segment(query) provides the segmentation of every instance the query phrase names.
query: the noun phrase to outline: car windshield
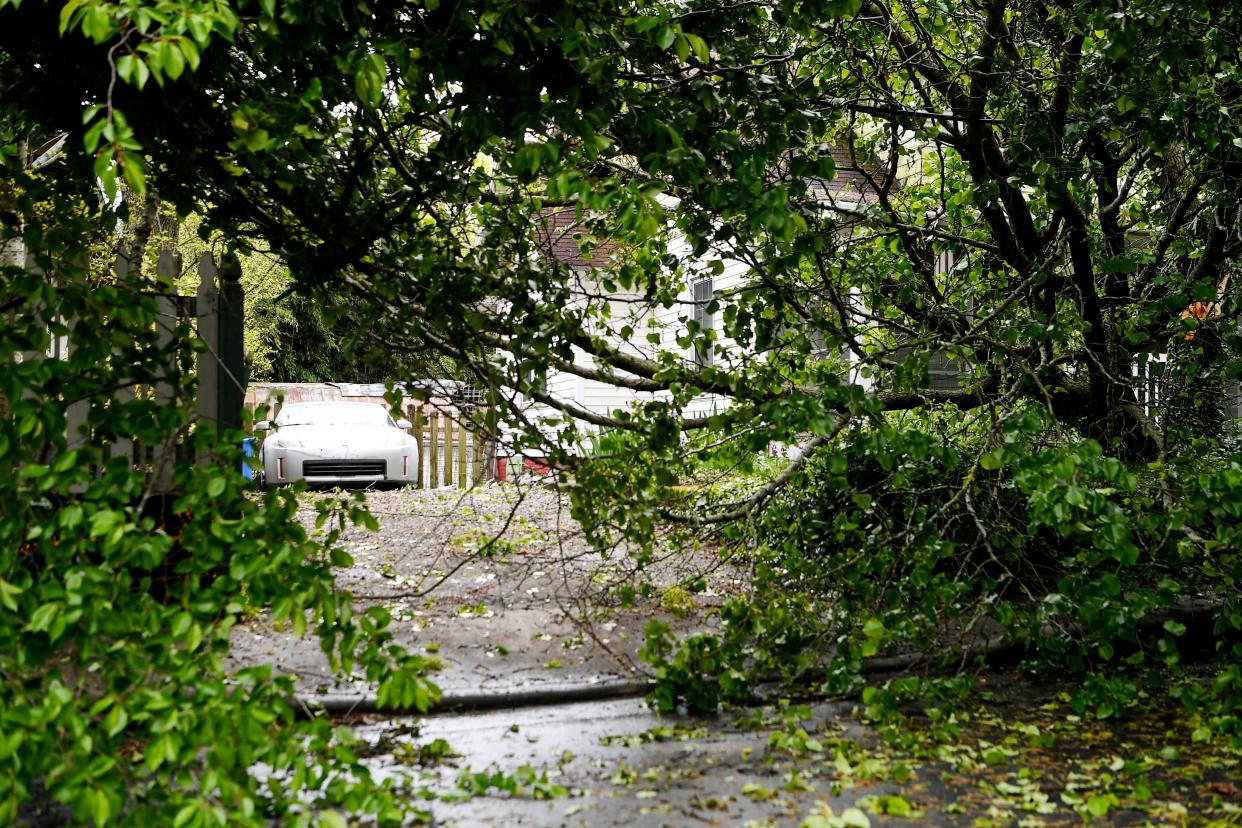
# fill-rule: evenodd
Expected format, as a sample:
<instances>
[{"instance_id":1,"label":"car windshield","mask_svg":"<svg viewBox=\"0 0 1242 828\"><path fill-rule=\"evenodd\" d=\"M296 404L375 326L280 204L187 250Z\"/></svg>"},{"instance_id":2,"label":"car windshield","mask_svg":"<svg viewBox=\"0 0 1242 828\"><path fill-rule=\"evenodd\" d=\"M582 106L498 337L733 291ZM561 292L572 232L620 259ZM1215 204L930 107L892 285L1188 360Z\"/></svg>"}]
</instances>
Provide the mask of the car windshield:
<instances>
[{"instance_id":1,"label":"car windshield","mask_svg":"<svg viewBox=\"0 0 1242 828\"><path fill-rule=\"evenodd\" d=\"M314 405L295 405L284 408L276 419L276 423L279 427L302 426L365 426L372 427L395 426L385 409L378 405L366 404L316 404Z\"/></svg>"}]
</instances>

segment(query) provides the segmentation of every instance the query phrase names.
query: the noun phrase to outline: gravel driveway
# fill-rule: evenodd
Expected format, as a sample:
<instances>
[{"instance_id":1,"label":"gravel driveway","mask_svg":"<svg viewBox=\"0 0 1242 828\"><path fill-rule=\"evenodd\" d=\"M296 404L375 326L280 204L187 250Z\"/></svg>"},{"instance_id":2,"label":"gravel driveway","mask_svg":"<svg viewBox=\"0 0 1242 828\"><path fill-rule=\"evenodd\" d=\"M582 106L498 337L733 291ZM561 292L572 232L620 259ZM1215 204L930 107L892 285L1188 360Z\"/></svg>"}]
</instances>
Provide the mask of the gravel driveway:
<instances>
[{"instance_id":1,"label":"gravel driveway","mask_svg":"<svg viewBox=\"0 0 1242 828\"><path fill-rule=\"evenodd\" d=\"M668 550L641 574L652 588L627 608L615 599L615 587L633 576L634 562L624 548L603 557L587 545L562 495L537 482L527 485L491 484L467 491L451 489L368 492L367 504L381 525L378 533L352 526L340 540L355 562L338 572L338 584L354 595L360 609L380 603L392 612L394 640L413 651L437 654L445 666L435 679L447 692L500 692L642 677L638 656L646 623L658 617L682 632L704 627L703 611L742 588L743 574L707 550ZM261 615L233 631L232 667L265 662L297 677L302 693L366 693L366 685L333 677L313 635L298 640ZM314 526L313 494L305 494L299 517L310 530ZM676 586L703 577L708 589L692 595Z\"/></svg>"}]
</instances>

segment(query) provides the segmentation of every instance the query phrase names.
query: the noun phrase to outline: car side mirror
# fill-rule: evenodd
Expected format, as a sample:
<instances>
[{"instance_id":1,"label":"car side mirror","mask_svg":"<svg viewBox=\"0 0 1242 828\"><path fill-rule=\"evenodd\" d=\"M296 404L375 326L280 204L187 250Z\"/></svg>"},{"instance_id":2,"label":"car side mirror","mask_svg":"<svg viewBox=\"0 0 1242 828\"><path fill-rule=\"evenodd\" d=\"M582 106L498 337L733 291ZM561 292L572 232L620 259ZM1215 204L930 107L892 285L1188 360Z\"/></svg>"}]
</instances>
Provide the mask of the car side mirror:
<instances>
[{"instance_id":1,"label":"car side mirror","mask_svg":"<svg viewBox=\"0 0 1242 828\"><path fill-rule=\"evenodd\" d=\"M402 418L396 421L397 427L403 430L408 430L412 427L412 423L407 419Z\"/></svg>"},{"instance_id":2,"label":"car side mirror","mask_svg":"<svg viewBox=\"0 0 1242 828\"><path fill-rule=\"evenodd\" d=\"M273 426L272 422L268 420L263 420L255 423L254 426L254 431L259 432L264 432L272 430Z\"/></svg>"}]
</instances>

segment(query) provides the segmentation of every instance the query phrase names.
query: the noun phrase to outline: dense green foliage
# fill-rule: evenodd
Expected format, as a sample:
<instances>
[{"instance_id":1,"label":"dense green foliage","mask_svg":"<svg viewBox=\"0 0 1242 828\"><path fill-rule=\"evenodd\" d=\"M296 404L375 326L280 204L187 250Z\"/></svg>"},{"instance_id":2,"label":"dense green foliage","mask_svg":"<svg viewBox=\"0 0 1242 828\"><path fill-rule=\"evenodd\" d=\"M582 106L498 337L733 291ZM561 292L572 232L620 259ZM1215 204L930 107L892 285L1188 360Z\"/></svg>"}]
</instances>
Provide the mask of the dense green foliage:
<instances>
[{"instance_id":1,"label":"dense green foliage","mask_svg":"<svg viewBox=\"0 0 1242 828\"><path fill-rule=\"evenodd\" d=\"M0 459L0 756L0 824L10 823L22 801L63 802L75 823L153 825L332 824L332 807L398 821L411 809L390 787L376 784L326 720L295 721L292 678L258 667L231 674L224 667L232 627L247 614L269 609L271 618L317 635L333 666L374 680L389 703L425 709L439 692L425 677L430 664L387 644L386 615L381 609L354 616L348 598L336 592L332 569L350 562L334 541L348 521L374 522L353 499L322 502L323 536L312 540L297 519L294 493L273 490L256 499L239 473L238 434L218 435L205 426L189 429L194 341L188 324L162 317L152 292L171 292L172 284L139 270L127 276L85 269L92 246L109 242L101 229L123 224L124 215L95 205L87 180L24 168L20 139L3 142L6 211L20 222L6 222L2 250L22 263L4 262L0 323ZM162 472L120 456L131 440L156 449L172 488L155 489ZM57 339L68 342L67 354L47 358ZM216 460L195 466L199 452Z\"/></svg>"},{"instance_id":2,"label":"dense green foliage","mask_svg":"<svg viewBox=\"0 0 1242 828\"><path fill-rule=\"evenodd\" d=\"M1027 654L1090 674L1101 714L1143 686L1169 681L1192 704L1203 691L1170 672L1185 650L1180 621L1149 614L1197 597L1220 668L1216 698L1227 715L1236 684L1238 462L1223 419L1239 371L1235 272L1242 247L1242 129L1234 112L1242 89L1239 10L1211 0L1062 3L1004 0L975 4L865 0L515 3L123 2L0 2L0 93L24 125L67 132L65 178L148 189L238 247L269 250L288 266L297 294L374 366L437 353L486 388L518 439L573 471L573 512L602 547L623 540L650 550L662 520L721 533L757 562L753 601L724 609L725 631L676 646L654 629L648 653L665 677L661 700L711 707L772 668L798 676L828 664L832 687L852 685L864 659L905 643L934 645L996 631ZM63 521L84 572L98 571L89 520L64 517L87 501L43 447L63 432L54 419L37 432L15 413L4 455L22 469L11 533L44 532ZM727 503L685 497L678 488L702 467L734 464L776 442L801 447L787 469ZM601 269L587 278L544 252L543 210L572 209ZM51 600L16 557L1 570L17 608L4 633L29 646L31 614ZM545 392L556 372L634 392L627 410L589 410ZM108 306L58 308L49 288L25 340L57 318L110 319ZM582 455L581 422L626 434L627 450ZM104 370L113 341L96 326L84 360L39 371ZM16 407L28 392L61 395L58 384L21 367L5 394ZM264 511L227 515L227 496L192 513L194 521L263 520ZM148 441L174 432L185 412L151 407ZM707 307L690 306L687 286L710 276L721 280ZM6 295L33 296L36 281L6 269ZM932 384L929 364L957 365L947 386ZM307 549L267 524L253 536ZM166 542L148 525L123 547ZM58 401L101 398L102 380ZM83 221L104 227L108 212L84 207ZM1148 394L1154 371L1164 383L1159 400ZM322 581L287 577L294 591Z\"/></svg>"},{"instance_id":3,"label":"dense green foliage","mask_svg":"<svg viewBox=\"0 0 1242 828\"><path fill-rule=\"evenodd\" d=\"M304 382L382 382L391 376L456 378L461 370L445 357L424 350L395 355L365 338L363 330L339 320L352 316L349 308L335 313L296 291L296 286L283 262L266 248L244 250L238 257L245 300L244 351L249 380L255 382L295 383ZM196 214L179 221L171 214L162 222L172 228L172 232L154 233L146 245L150 268L154 268L160 250L166 247L181 256L182 267L176 290L183 295L195 295L200 281L196 265L202 253L227 249L227 238L207 232ZM132 239L132 231L118 235L101 265L106 269L117 251L113 248Z\"/></svg>"},{"instance_id":4,"label":"dense green foliage","mask_svg":"<svg viewBox=\"0 0 1242 828\"><path fill-rule=\"evenodd\" d=\"M865 665L877 655L914 648L932 656L911 662L949 671L1022 661L1035 670L1067 670L1085 680L1075 702L1104 718L1117 713L1157 686L1224 716L1219 725L1234 732L1242 688L1235 665L1242 631L1238 586L1242 464L1217 444L1198 442L1194 461L1132 469L1103 453L1098 444L1051 439L1041 418L1033 413L1017 419L990 448L949 418L907 417L850 433L837 452L813 459L763 511L752 530L730 532L732 544L753 550L754 595L724 606L725 635L704 634L677 651L657 624L647 646L666 679L658 698L666 708L681 700L702 710L745 698L756 676L821 681L832 691L855 690ZM1219 659L1227 666L1210 686L1180 669L1185 656Z\"/></svg>"}]
</instances>

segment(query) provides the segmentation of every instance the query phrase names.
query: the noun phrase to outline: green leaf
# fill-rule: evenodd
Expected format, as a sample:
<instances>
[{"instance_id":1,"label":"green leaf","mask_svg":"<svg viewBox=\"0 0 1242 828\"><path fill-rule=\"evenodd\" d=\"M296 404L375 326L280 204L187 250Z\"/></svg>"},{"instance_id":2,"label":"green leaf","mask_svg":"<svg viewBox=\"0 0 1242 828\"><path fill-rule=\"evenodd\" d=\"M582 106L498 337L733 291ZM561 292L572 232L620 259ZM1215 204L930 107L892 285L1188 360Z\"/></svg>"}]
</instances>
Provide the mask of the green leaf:
<instances>
[{"instance_id":1,"label":"green leaf","mask_svg":"<svg viewBox=\"0 0 1242 828\"><path fill-rule=\"evenodd\" d=\"M108 121L101 119L97 121L85 132L83 140L84 148L88 154L94 154L99 146L100 140L104 132L108 127Z\"/></svg>"},{"instance_id":2,"label":"green leaf","mask_svg":"<svg viewBox=\"0 0 1242 828\"><path fill-rule=\"evenodd\" d=\"M107 199L111 202L115 200L117 192L116 166L109 155L101 153L97 156L93 171Z\"/></svg>"},{"instance_id":3,"label":"green leaf","mask_svg":"<svg viewBox=\"0 0 1242 828\"><path fill-rule=\"evenodd\" d=\"M864 812L855 807L848 807L841 814L841 824L850 828L871 828L870 819Z\"/></svg>"},{"instance_id":4,"label":"green leaf","mask_svg":"<svg viewBox=\"0 0 1242 828\"><path fill-rule=\"evenodd\" d=\"M120 165L123 176L127 184L136 195L145 195L145 165L140 155L130 151L121 152Z\"/></svg>"},{"instance_id":5,"label":"green leaf","mask_svg":"<svg viewBox=\"0 0 1242 828\"><path fill-rule=\"evenodd\" d=\"M348 828L348 824L343 816L338 812L334 810L328 810L319 813L318 818L319 824L325 828Z\"/></svg>"},{"instance_id":6,"label":"green leaf","mask_svg":"<svg viewBox=\"0 0 1242 828\"><path fill-rule=\"evenodd\" d=\"M86 795L91 818L98 828L107 824L110 820L113 812L111 800L105 791L98 789L88 789Z\"/></svg>"},{"instance_id":7,"label":"green leaf","mask_svg":"<svg viewBox=\"0 0 1242 828\"><path fill-rule=\"evenodd\" d=\"M136 53L130 53L124 55L116 61L117 75L127 83L142 89L150 76L150 70L146 62Z\"/></svg>"},{"instance_id":8,"label":"green leaf","mask_svg":"<svg viewBox=\"0 0 1242 828\"><path fill-rule=\"evenodd\" d=\"M49 602L41 605L35 610L25 628L32 632L44 632L48 631L53 621L63 608L62 604L54 602Z\"/></svg>"},{"instance_id":9,"label":"green leaf","mask_svg":"<svg viewBox=\"0 0 1242 828\"><path fill-rule=\"evenodd\" d=\"M185 641L185 647L187 652L193 652L198 649L203 637L203 629L201 625L197 623L192 623L189 628Z\"/></svg>"},{"instance_id":10,"label":"green leaf","mask_svg":"<svg viewBox=\"0 0 1242 828\"><path fill-rule=\"evenodd\" d=\"M679 62L683 63L687 62L691 51L689 42L686 37L682 35L678 35L675 39L674 44L674 50Z\"/></svg>"},{"instance_id":11,"label":"green leaf","mask_svg":"<svg viewBox=\"0 0 1242 828\"><path fill-rule=\"evenodd\" d=\"M640 15L629 20L628 24L635 32L640 34L650 30L661 24L662 18L655 15Z\"/></svg>"},{"instance_id":12,"label":"green leaf","mask_svg":"<svg viewBox=\"0 0 1242 828\"><path fill-rule=\"evenodd\" d=\"M705 64L710 63L710 51L707 43L701 36L686 33L683 37L693 50L698 60Z\"/></svg>"},{"instance_id":13,"label":"green leaf","mask_svg":"<svg viewBox=\"0 0 1242 828\"><path fill-rule=\"evenodd\" d=\"M81 31L98 45L109 39L114 32L112 20L108 13L108 9L101 4L94 3L87 6L80 23Z\"/></svg>"},{"instance_id":14,"label":"green leaf","mask_svg":"<svg viewBox=\"0 0 1242 828\"><path fill-rule=\"evenodd\" d=\"M187 611L182 611L175 616L170 626L170 632L173 637L177 638L181 638L190 627L193 620L191 615Z\"/></svg>"},{"instance_id":15,"label":"green leaf","mask_svg":"<svg viewBox=\"0 0 1242 828\"><path fill-rule=\"evenodd\" d=\"M158 735L147 747L143 754L144 763L148 770L154 771L167 761L175 760L176 754L176 749L171 736L166 733Z\"/></svg>"},{"instance_id":16,"label":"green leaf","mask_svg":"<svg viewBox=\"0 0 1242 828\"><path fill-rule=\"evenodd\" d=\"M355 87L359 102L368 107L374 108L382 102L387 70L383 57L376 53L369 53L364 58L355 78Z\"/></svg>"},{"instance_id":17,"label":"green leaf","mask_svg":"<svg viewBox=\"0 0 1242 828\"><path fill-rule=\"evenodd\" d=\"M173 828L183 828L199 813L199 804L191 802L184 805L177 811L173 821Z\"/></svg>"},{"instance_id":18,"label":"green leaf","mask_svg":"<svg viewBox=\"0 0 1242 828\"><path fill-rule=\"evenodd\" d=\"M77 14L86 4L89 0L71 0L62 7L59 18L59 34L63 37L72 20Z\"/></svg>"},{"instance_id":19,"label":"green leaf","mask_svg":"<svg viewBox=\"0 0 1242 828\"><path fill-rule=\"evenodd\" d=\"M177 42L178 47L180 48L191 71L197 70L200 64L201 60L199 49L193 41L181 37Z\"/></svg>"},{"instance_id":20,"label":"green leaf","mask_svg":"<svg viewBox=\"0 0 1242 828\"><path fill-rule=\"evenodd\" d=\"M104 726L109 737L114 737L124 729L129 721L129 716L125 709L117 705L110 709L104 720Z\"/></svg>"},{"instance_id":21,"label":"green leaf","mask_svg":"<svg viewBox=\"0 0 1242 828\"><path fill-rule=\"evenodd\" d=\"M1116 796L1112 794L1103 794L1092 796L1087 803L1087 811L1094 817L1101 817L1105 816L1118 804L1118 800Z\"/></svg>"},{"instance_id":22,"label":"green leaf","mask_svg":"<svg viewBox=\"0 0 1242 828\"><path fill-rule=\"evenodd\" d=\"M24 589L0 578L0 604L11 611L17 612L18 608L16 597L22 593Z\"/></svg>"},{"instance_id":23,"label":"green leaf","mask_svg":"<svg viewBox=\"0 0 1242 828\"><path fill-rule=\"evenodd\" d=\"M162 58L163 69L170 79L175 80L181 76L185 67L185 57L179 43L172 41L163 41Z\"/></svg>"},{"instance_id":24,"label":"green leaf","mask_svg":"<svg viewBox=\"0 0 1242 828\"><path fill-rule=\"evenodd\" d=\"M856 16L861 9L862 5L862 0L831 0L831 2L826 3L823 8L825 17L829 19L851 17Z\"/></svg>"},{"instance_id":25,"label":"green leaf","mask_svg":"<svg viewBox=\"0 0 1242 828\"><path fill-rule=\"evenodd\" d=\"M201 48L208 45L211 34L211 28L210 24L204 16L200 14L190 14L187 19L187 24L192 36Z\"/></svg>"},{"instance_id":26,"label":"green leaf","mask_svg":"<svg viewBox=\"0 0 1242 828\"><path fill-rule=\"evenodd\" d=\"M249 152L260 152L266 149L271 141L270 135L266 129L262 128L257 128L246 133L242 140L243 145Z\"/></svg>"}]
</instances>

